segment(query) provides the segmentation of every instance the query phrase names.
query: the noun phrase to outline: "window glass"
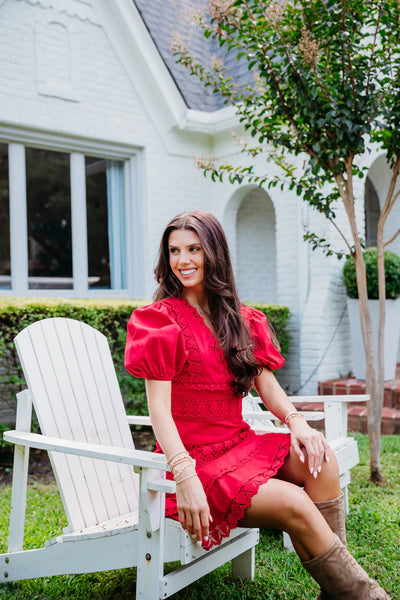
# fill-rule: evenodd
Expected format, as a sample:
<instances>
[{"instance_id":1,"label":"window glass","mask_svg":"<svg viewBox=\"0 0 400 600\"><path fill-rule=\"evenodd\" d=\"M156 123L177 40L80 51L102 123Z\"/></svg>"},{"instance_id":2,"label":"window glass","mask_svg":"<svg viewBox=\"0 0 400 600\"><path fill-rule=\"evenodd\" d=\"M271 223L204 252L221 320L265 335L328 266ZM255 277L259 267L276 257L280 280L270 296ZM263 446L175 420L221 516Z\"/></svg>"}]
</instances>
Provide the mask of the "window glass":
<instances>
[{"instance_id":1,"label":"window glass","mask_svg":"<svg viewBox=\"0 0 400 600\"><path fill-rule=\"evenodd\" d=\"M125 289L125 244L124 233L125 227L123 162L96 157L85 157L86 177L87 223L88 255L88 288Z\"/></svg>"},{"instance_id":2,"label":"window glass","mask_svg":"<svg viewBox=\"0 0 400 600\"><path fill-rule=\"evenodd\" d=\"M9 205L8 160L8 145L0 142L0 289L11 289L10 254L10 228Z\"/></svg>"},{"instance_id":3,"label":"window glass","mask_svg":"<svg viewBox=\"0 0 400 600\"><path fill-rule=\"evenodd\" d=\"M27 209L28 229L29 289L73 289L72 269L71 205L70 194L70 162L68 153L64 153L34 148L26 148Z\"/></svg>"}]
</instances>

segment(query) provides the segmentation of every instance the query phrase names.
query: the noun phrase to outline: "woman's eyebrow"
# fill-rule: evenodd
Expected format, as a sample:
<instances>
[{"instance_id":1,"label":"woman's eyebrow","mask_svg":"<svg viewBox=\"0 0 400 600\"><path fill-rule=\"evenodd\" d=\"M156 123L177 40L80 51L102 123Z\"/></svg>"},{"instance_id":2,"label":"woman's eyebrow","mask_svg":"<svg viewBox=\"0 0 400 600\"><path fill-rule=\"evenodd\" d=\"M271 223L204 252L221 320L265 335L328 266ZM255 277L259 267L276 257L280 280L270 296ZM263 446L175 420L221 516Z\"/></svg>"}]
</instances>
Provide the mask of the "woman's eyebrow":
<instances>
[{"instance_id":1,"label":"woman's eyebrow","mask_svg":"<svg viewBox=\"0 0 400 600\"><path fill-rule=\"evenodd\" d=\"M192 243L188 244L185 246L183 246L189 248L192 247L196 246L198 247L202 247L201 244L202 243L195 242L197 243ZM169 243L168 248L179 248L179 246L174 245L170 244Z\"/></svg>"}]
</instances>

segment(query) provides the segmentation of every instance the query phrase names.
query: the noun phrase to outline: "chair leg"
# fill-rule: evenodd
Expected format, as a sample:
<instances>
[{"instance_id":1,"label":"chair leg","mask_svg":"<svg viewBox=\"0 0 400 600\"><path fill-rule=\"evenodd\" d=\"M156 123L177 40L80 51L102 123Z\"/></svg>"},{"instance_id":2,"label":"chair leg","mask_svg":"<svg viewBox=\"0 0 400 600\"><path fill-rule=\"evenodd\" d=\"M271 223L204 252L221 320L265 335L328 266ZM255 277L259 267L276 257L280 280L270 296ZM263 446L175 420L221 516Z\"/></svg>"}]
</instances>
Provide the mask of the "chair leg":
<instances>
[{"instance_id":1,"label":"chair leg","mask_svg":"<svg viewBox=\"0 0 400 600\"><path fill-rule=\"evenodd\" d=\"M160 565L160 561L159 544L157 539L159 536L159 532L153 532L153 543L144 543L138 554L137 567L136 600L160 600L160 576L161 572Z\"/></svg>"},{"instance_id":2,"label":"chair leg","mask_svg":"<svg viewBox=\"0 0 400 600\"><path fill-rule=\"evenodd\" d=\"M232 578L254 579L255 573L255 547L253 547L236 557L232 561Z\"/></svg>"}]
</instances>

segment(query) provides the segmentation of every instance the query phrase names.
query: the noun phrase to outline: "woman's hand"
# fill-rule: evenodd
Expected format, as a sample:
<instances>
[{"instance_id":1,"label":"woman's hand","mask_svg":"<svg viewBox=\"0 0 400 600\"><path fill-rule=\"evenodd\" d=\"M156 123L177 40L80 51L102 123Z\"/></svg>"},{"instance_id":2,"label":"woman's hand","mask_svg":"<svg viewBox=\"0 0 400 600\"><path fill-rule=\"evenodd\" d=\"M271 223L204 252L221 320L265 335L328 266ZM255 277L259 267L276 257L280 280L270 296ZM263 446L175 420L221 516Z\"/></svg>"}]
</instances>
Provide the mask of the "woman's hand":
<instances>
[{"instance_id":1,"label":"woman's hand","mask_svg":"<svg viewBox=\"0 0 400 600\"><path fill-rule=\"evenodd\" d=\"M329 445L322 433L311 428L303 418L293 418L290 423L290 427L292 446L295 453L301 462L305 462L304 449L307 455L309 471L316 478L321 471L324 460L329 462Z\"/></svg>"},{"instance_id":2,"label":"woman's hand","mask_svg":"<svg viewBox=\"0 0 400 600\"><path fill-rule=\"evenodd\" d=\"M307 456L308 467L312 475L316 477L321 470L324 460L329 462L329 446L323 434L311 428L304 419L294 415L289 421L293 450L301 462L305 463L306 459L305 452ZM265 367L260 374L255 380L255 386L266 407L283 422L289 415L298 412L275 378L272 372Z\"/></svg>"},{"instance_id":3,"label":"woman's hand","mask_svg":"<svg viewBox=\"0 0 400 600\"><path fill-rule=\"evenodd\" d=\"M195 475L176 485L176 494L179 520L183 528L187 530L191 536L199 542L203 539L207 542L209 534L209 524L212 519L204 490L200 480L197 475Z\"/></svg>"}]
</instances>

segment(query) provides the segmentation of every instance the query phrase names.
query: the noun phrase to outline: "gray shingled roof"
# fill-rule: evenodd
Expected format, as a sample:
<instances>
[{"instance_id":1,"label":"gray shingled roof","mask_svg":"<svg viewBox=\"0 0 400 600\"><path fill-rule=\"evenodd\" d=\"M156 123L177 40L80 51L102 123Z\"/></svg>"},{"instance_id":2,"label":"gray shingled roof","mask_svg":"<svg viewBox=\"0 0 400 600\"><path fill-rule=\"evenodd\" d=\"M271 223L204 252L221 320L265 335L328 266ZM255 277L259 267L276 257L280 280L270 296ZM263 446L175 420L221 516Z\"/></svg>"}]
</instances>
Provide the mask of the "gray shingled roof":
<instances>
[{"instance_id":1,"label":"gray shingled roof","mask_svg":"<svg viewBox=\"0 0 400 600\"><path fill-rule=\"evenodd\" d=\"M225 107L224 101L221 96L213 93L210 87L206 87L195 77L190 75L190 71L175 62L169 44L174 31L178 31L185 38L190 27L178 19L174 8L170 0L133 0L159 52L171 74L184 100L189 108L209 112ZM222 57L229 73L234 73L236 81L242 82L251 81L252 76L247 69L245 60L237 61L233 53L226 54L225 50L220 48L216 40L206 39L200 29L193 29L191 35L190 50L205 66L209 65L212 56ZM205 0L185 0L186 5L198 8L206 4Z\"/></svg>"}]
</instances>

